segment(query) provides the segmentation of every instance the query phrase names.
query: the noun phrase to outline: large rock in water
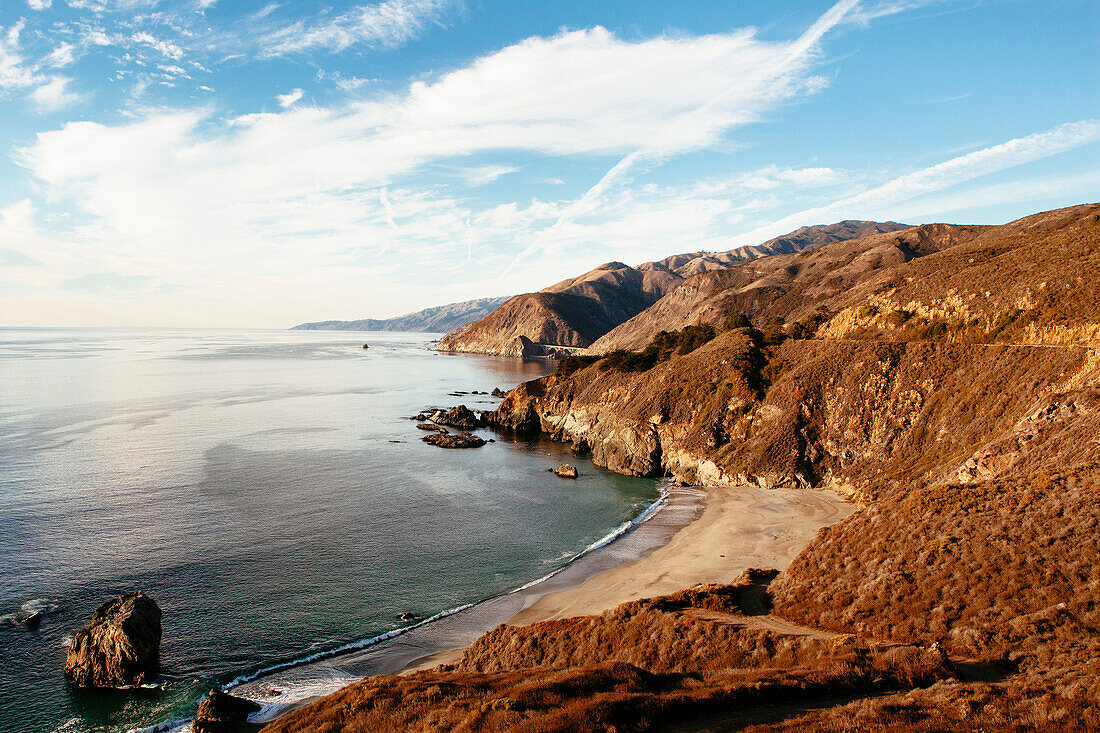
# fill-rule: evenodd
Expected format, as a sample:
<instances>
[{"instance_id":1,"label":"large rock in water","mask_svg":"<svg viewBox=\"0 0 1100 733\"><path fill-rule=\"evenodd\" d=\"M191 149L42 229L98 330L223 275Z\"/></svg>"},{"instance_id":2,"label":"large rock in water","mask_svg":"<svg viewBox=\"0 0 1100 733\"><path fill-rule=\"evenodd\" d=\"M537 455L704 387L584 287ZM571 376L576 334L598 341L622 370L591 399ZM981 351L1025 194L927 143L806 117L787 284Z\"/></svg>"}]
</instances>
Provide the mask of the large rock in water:
<instances>
[{"instance_id":1,"label":"large rock in water","mask_svg":"<svg viewBox=\"0 0 1100 733\"><path fill-rule=\"evenodd\" d=\"M140 592L132 592L105 603L96 610L89 625L76 634L69 648L64 669L67 678L75 684L84 687L121 687L151 683L159 672L159 650L162 631L160 609L152 599Z\"/></svg>"},{"instance_id":2,"label":"large rock in water","mask_svg":"<svg viewBox=\"0 0 1100 733\"><path fill-rule=\"evenodd\" d=\"M241 724L247 723L249 714L261 710L261 704L217 690L211 690L199 705L192 728L192 733L237 733L241 728Z\"/></svg>"},{"instance_id":3,"label":"large rock in water","mask_svg":"<svg viewBox=\"0 0 1100 733\"><path fill-rule=\"evenodd\" d=\"M459 428L467 430L484 426L485 422L481 419L471 410L464 405L459 405L452 408L442 415L432 418L435 423Z\"/></svg>"}]
</instances>

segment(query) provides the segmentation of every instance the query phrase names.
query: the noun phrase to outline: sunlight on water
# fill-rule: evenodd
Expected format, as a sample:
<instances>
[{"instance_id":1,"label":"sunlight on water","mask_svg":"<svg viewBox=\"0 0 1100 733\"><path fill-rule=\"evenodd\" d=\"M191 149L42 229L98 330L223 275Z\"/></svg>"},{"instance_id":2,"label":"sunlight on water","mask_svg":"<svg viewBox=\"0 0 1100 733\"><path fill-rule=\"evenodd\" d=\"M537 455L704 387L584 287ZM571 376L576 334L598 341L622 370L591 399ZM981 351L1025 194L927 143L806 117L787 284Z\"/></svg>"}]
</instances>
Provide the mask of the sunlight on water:
<instances>
[{"instance_id":1,"label":"sunlight on water","mask_svg":"<svg viewBox=\"0 0 1100 733\"><path fill-rule=\"evenodd\" d=\"M426 406L466 405L489 410L498 402L487 395L451 395L514 385L544 373L545 363L435 354L429 335L380 333L44 330L0 329L0 653L0 731L120 731L188 715L210 685L392 630L405 610L424 617L518 586L543 575L637 513L657 496L654 482L608 474L580 460L581 479L564 482L545 470L567 458L561 446L497 441L477 450L447 451L426 445L408 417ZM135 588L154 596L164 611L164 692L138 696L71 690L61 676L66 643L102 600ZM46 610L46 621L34 632L15 622L31 608Z\"/></svg>"}]
</instances>

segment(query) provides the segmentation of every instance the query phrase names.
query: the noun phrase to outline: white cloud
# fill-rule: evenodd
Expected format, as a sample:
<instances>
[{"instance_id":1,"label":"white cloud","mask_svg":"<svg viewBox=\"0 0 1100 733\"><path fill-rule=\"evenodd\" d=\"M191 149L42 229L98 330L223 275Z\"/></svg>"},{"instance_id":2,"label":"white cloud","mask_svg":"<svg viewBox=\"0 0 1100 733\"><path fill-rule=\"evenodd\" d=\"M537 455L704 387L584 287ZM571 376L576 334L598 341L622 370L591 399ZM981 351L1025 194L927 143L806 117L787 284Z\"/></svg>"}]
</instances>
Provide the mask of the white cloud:
<instances>
[{"instance_id":1,"label":"white cloud","mask_svg":"<svg viewBox=\"0 0 1100 733\"><path fill-rule=\"evenodd\" d=\"M939 192L980 177L1100 141L1100 120L1083 120L1061 125L1050 130L1015 139L956 157L946 161L896 178L886 183L839 199L829 204L797 212L747 233L737 239L746 243L758 241L787 232L799 226L832 221L838 218L871 218L886 209L896 209L900 203L925 195Z\"/></svg>"},{"instance_id":2,"label":"white cloud","mask_svg":"<svg viewBox=\"0 0 1100 733\"><path fill-rule=\"evenodd\" d=\"M68 90L68 85L72 80L66 77L53 76L47 82L33 90L30 94L31 99L39 110L45 112L58 110L79 101L80 96Z\"/></svg>"},{"instance_id":3,"label":"white cloud","mask_svg":"<svg viewBox=\"0 0 1100 733\"><path fill-rule=\"evenodd\" d=\"M75 61L76 55L76 48L72 43L62 42L57 44L53 51L43 59L43 63L48 66L55 68L61 68L70 65Z\"/></svg>"},{"instance_id":4,"label":"white cloud","mask_svg":"<svg viewBox=\"0 0 1100 733\"><path fill-rule=\"evenodd\" d=\"M272 56L286 55L311 50L320 49L335 53L355 45L377 48L391 48L411 40L428 24L439 21L443 14L457 3L452 0L385 0L375 5L361 5L333 18L311 24L301 21L271 30L265 34L261 44L261 55ZM267 13L274 9L269 6Z\"/></svg>"},{"instance_id":5,"label":"white cloud","mask_svg":"<svg viewBox=\"0 0 1100 733\"><path fill-rule=\"evenodd\" d=\"M34 10L43 10L49 8L52 4L52 0L27 0L28 7Z\"/></svg>"},{"instance_id":6,"label":"white cloud","mask_svg":"<svg viewBox=\"0 0 1100 733\"><path fill-rule=\"evenodd\" d=\"M716 144L731 130L820 88L809 69L815 53L805 37L788 42L763 42L750 31L626 42L601 27L522 41L436 78L414 83L402 94L375 97L343 107L298 107L221 121L210 109L145 113L126 125L74 122L41 134L19 157L53 200L72 202L88 222L69 235L86 249L116 253L114 257L69 276L108 271L135 275L167 271L178 281L235 289L245 272L257 286L256 301L281 310L325 303L369 269L424 265L452 281L473 247L484 273L499 273L538 230L552 225L571 203L538 202L490 216L468 203L432 193L431 171L461 169L470 156L495 156L493 163L473 167L472 182L489 181L516 169L515 156L628 155L642 148L648 157L630 176L663 157ZM626 207L616 237L672 232L688 211L666 201L639 216L645 227L628 224ZM272 282L297 282L304 271L338 264L340 288L331 281L291 289L299 302L271 301ZM587 229L576 224L567 241L579 241ZM546 278L545 267L530 276ZM395 296L412 298L407 288ZM806 176L828 177L822 170Z\"/></svg>"},{"instance_id":7,"label":"white cloud","mask_svg":"<svg viewBox=\"0 0 1100 733\"><path fill-rule=\"evenodd\" d=\"M26 88L37 83L38 79L31 69L26 66L20 48L20 35L25 23L22 20L6 29L0 27L0 91L18 90Z\"/></svg>"},{"instance_id":8,"label":"white cloud","mask_svg":"<svg viewBox=\"0 0 1100 733\"><path fill-rule=\"evenodd\" d=\"M291 107L302 98L304 94L304 90L300 88L295 88L288 93L280 95L276 97L280 106L285 109Z\"/></svg>"},{"instance_id":9,"label":"white cloud","mask_svg":"<svg viewBox=\"0 0 1100 733\"><path fill-rule=\"evenodd\" d=\"M461 169L460 173L465 179L468 184L475 187L486 185L493 182L506 175L517 172L522 169L516 166L500 165L488 165Z\"/></svg>"}]
</instances>

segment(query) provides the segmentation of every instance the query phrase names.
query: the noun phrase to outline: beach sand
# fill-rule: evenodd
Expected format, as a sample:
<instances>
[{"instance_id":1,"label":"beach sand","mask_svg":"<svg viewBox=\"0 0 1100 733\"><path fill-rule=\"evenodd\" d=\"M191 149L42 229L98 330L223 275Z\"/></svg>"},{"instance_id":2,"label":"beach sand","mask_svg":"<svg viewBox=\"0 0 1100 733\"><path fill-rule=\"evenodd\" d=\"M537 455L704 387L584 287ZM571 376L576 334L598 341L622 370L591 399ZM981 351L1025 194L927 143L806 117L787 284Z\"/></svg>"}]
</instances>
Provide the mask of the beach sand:
<instances>
[{"instance_id":1,"label":"beach sand","mask_svg":"<svg viewBox=\"0 0 1100 733\"><path fill-rule=\"evenodd\" d=\"M678 527L666 543L642 558L616 565L571 588L531 596L524 608L508 620L509 625L526 625L540 621L600 613L627 601L672 593L702 582L730 582L749 567L785 569L821 528L836 523L851 514L856 507L830 491L767 489L744 486L706 489L703 510L689 523ZM461 660L462 648L444 651L416 661L403 671L408 673Z\"/></svg>"},{"instance_id":2,"label":"beach sand","mask_svg":"<svg viewBox=\"0 0 1100 733\"><path fill-rule=\"evenodd\" d=\"M708 489L703 512L695 521L680 529L667 544L644 558L629 562L591 578L578 587L542 596L507 622L512 625L525 625L539 621L599 613L627 601L672 593L699 583L728 583L749 567L785 569L821 528L836 523L852 513L855 507L831 492L807 490L769 490L752 487Z\"/></svg>"},{"instance_id":3,"label":"beach sand","mask_svg":"<svg viewBox=\"0 0 1100 733\"><path fill-rule=\"evenodd\" d=\"M270 704L264 719L269 721L365 676L413 672L459 661L465 647L499 623L523 625L545 620L598 613L627 601L670 593L704 582L729 582L750 567L785 569L821 528L842 520L856 508L831 491L766 489L746 486L725 488L673 488L664 507L634 531L588 555L547 580L476 605L460 613L420 627L381 644L265 676L231 690L236 694ZM295 694L269 698L273 689L296 690Z\"/></svg>"}]
</instances>

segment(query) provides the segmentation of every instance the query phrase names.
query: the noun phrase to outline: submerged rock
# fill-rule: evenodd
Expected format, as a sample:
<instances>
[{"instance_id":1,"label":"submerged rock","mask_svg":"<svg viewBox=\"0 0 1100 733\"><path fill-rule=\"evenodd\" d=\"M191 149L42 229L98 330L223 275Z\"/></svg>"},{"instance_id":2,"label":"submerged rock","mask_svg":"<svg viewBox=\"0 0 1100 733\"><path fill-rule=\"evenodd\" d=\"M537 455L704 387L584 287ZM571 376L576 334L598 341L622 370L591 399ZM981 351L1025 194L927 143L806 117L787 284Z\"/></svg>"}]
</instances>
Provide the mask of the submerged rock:
<instances>
[{"instance_id":1,"label":"submerged rock","mask_svg":"<svg viewBox=\"0 0 1100 733\"><path fill-rule=\"evenodd\" d=\"M474 448L482 446L487 442L484 439L466 432L454 433L456 434L441 433L437 433L425 436L422 441L444 448Z\"/></svg>"},{"instance_id":2,"label":"submerged rock","mask_svg":"<svg viewBox=\"0 0 1100 733\"><path fill-rule=\"evenodd\" d=\"M578 475L577 469L573 466L569 464L561 464L554 469L554 473L559 477L575 479Z\"/></svg>"},{"instance_id":3,"label":"submerged rock","mask_svg":"<svg viewBox=\"0 0 1100 733\"><path fill-rule=\"evenodd\" d=\"M43 619L44 615L42 611L36 611L22 620L23 624L30 628L37 628Z\"/></svg>"},{"instance_id":4,"label":"submerged rock","mask_svg":"<svg viewBox=\"0 0 1100 733\"><path fill-rule=\"evenodd\" d=\"M411 612L404 612L400 614L399 619L402 621L411 621L416 620L417 616Z\"/></svg>"},{"instance_id":5,"label":"submerged rock","mask_svg":"<svg viewBox=\"0 0 1100 733\"><path fill-rule=\"evenodd\" d=\"M153 600L140 592L132 592L105 603L96 610L89 625L75 635L69 647L64 670L66 677L76 685L84 687L123 687L147 684L153 681L159 670L159 649L161 638L161 611Z\"/></svg>"},{"instance_id":6,"label":"submerged rock","mask_svg":"<svg viewBox=\"0 0 1100 733\"><path fill-rule=\"evenodd\" d=\"M261 705L253 701L242 698L217 690L212 690L200 704L192 728L193 733L237 733L240 729L240 724L248 722L248 714L261 710Z\"/></svg>"},{"instance_id":7,"label":"submerged rock","mask_svg":"<svg viewBox=\"0 0 1100 733\"><path fill-rule=\"evenodd\" d=\"M449 432L444 428L440 426L434 424L428 423L420 423L416 425L417 428L422 430L443 433Z\"/></svg>"}]
</instances>

